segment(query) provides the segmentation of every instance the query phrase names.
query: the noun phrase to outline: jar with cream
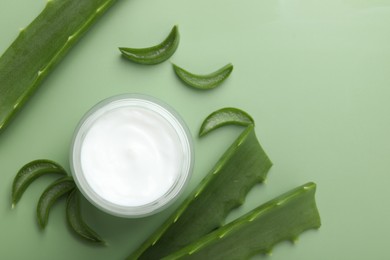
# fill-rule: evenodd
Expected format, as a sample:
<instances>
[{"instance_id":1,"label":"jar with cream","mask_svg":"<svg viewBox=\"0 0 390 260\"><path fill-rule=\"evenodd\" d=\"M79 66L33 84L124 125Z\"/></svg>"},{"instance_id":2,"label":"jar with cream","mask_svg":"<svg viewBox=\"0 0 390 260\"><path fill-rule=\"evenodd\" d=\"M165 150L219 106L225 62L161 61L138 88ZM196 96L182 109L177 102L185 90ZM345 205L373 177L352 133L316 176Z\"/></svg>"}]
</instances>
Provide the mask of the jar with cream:
<instances>
[{"instance_id":1,"label":"jar with cream","mask_svg":"<svg viewBox=\"0 0 390 260\"><path fill-rule=\"evenodd\" d=\"M175 200L188 182L192 172L194 156L190 132L181 118L173 109L166 104L152 97L132 94L134 95L120 95L102 101L92 108L81 120L75 132L70 153L71 170L77 185L86 198L96 206L104 211L117 216L126 217L139 217L153 214L165 208Z\"/></svg>"}]
</instances>

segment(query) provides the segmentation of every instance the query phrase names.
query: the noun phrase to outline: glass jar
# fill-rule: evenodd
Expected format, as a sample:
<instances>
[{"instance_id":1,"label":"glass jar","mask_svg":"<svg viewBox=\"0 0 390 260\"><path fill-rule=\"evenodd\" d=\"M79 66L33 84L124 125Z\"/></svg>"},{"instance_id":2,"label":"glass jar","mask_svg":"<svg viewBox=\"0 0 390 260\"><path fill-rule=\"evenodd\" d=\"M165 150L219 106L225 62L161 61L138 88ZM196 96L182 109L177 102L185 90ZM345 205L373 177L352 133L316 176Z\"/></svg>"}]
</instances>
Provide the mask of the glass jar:
<instances>
[{"instance_id":1,"label":"glass jar","mask_svg":"<svg viewBox=\"0 0 390 260\"><path fill-rule=\"evenodd\" d=\"M94 106L86 113L79 123L75 131L70 152L70 158L71 172L78 187L85 197L98 208L113 215L123 217L140 217L150 215L160 211L172 203L183 190L191 176L194 162L194 153L191 135L188 128L183 120L175 110L163 102L150 96L135 94L124 94L105 99Z\"/></svg>"}]
</instances>

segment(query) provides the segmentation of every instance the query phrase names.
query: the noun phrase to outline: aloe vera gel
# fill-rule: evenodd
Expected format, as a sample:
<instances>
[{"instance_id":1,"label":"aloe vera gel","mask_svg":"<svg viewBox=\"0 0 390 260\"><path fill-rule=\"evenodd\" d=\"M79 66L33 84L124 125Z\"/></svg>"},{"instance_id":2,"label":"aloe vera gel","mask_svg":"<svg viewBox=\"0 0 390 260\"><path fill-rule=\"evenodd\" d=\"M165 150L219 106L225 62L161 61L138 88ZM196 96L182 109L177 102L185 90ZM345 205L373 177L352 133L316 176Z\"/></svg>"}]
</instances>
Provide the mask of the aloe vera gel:
<instances>
[{"instance_id":1,"label":"aloe vera gel","mask_svg":"<svg viewBox=\"0 0 390 260\"><path fill-rule=\"evenodd\" d=\"M114 215L125 217L137 217L149 215L159 211L174 201L183 189L191 174L193 162L193 150L189 132L184 122L176 112L165 104L153 98L141 95L120 95L100 102L83 117L76 130L71 150L71 167L74 178L79 188L88 200L101 209Z\"/></svg>"}]
</instances>

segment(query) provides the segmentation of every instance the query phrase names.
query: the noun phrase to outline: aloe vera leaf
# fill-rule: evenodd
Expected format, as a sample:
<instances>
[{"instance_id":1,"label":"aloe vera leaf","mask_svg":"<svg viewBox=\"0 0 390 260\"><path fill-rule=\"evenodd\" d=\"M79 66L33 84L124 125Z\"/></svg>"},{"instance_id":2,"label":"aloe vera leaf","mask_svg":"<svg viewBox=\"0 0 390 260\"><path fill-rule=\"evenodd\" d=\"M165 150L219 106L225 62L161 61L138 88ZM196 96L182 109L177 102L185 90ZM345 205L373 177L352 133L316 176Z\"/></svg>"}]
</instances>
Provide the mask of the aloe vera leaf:
<instances>
[{"instance_id":1,"label":"aloe vera leaf","mask_svg":"<svg viewBox=\"0 0 390 260\"><path fill-rule=\"evenodd\" d=\"M249 125L228 149L214 167L191 194L153 235L140 246L128 259L159 259L189 244L222 225L227 215L232 209L237 207L242 204L248 191L257 183L264 181L268 171L272 165L270 160L261 147L254 132L254 125Z\"/></svg>"},{"instance_id":2,"label":"aloe vera leaf","mask_svg":"<svg viewBox=\"0 0 390 260\"><path fill-rule=\"evenodd\" d=\"M63 175L67 175L67 172L57 163L53 161L44 159L35 160L23 166L18 172L14 179L12 189L12 207L14 207L21 197L29 185L38 178L44 175L55 174Z\"/></svg>"},{"instance_id":3,"label":"aloe vera leaf","mask_svg":"<svg viewBox=\"0 0 390 260\"><path fill-rule=\"evenodd\" d=\"M215 260L238 259L247 259L254 255L263 253L270 253L276 243L287 240L295 241L300 234L306 230L319 228L321 224L320 217L315 200L315 195L316 185L313 183L307 183L288 192L266 203L243 216L194 242L186 247L163 259L167 260L180 259L211 259Z\"/></svg>"},{"instance_id":4,"label":"aloe vera leaf","mask_svg":"<svg viewBox=\"0 0 390 260\"><path fill-rule=\"evenodd\" d=\"M178 47L179 43L180 36L179 34L178 27L174 26L168 36L159 44L151 47L143 48L136 48L120 47L119 49L125 58L139 64L152 65L158 64L163 62L170 58L175 52Z\"/></svg>"},{"instance_id":5,"label":"aloe vera leaf","mask_svg":"<svg viewBox=\"0 0 390 260\"><path fill-rule=\"evenodd\" d=\"M223 108L216 111L212 113L206 118L202 124L199 132L199 136L203 136L212 131L226 125L233 125L248 126L252 124L254 125L254 121L252 117L244 111L236 108L227 107L229 108Z\"/></svg>"},{"instance_id":6,"label":"aloe vera leaf","mask_svg":"<svg viewBox=\"0 0 390 260\"><path fill-rule=\"evenodd\" d=\"M194 88L202 90L206 90L215 88L227 79L233 70L233 65L230 63L215 71L207 75L194 74L174 64L173 65L174 70L179 79L180 79L187 85Z\"/></svg>"},{"instance_id":7,"label":"aloe vera leaf","mask_svg":"<svg viewBox=\"0 0 390 260\"><path fill-rule=\"evenodd\" d=\"M66 194L75 188L75 184L72 177L63 177L50 185L45 189L40 198L37 207L37 217L39 226L43 229L46 225L48 221L50 210L52 206L57 200L57 199Z\"/></svg>"},{"instance_id":8,"label":"aloe vera leaf","mask_svg":"<svg viewBox=\"0 0 390 260\"><path fill-rule=\"evenodd\" d=\"M116 0L50 0L42 12L26 28L21 30L19 35L3 54L0 59L0 132L7 126L16 113L35 91L42 81L77 41L91 26Z\"/></svg>"},{"instance_id":9,"label":"aloe vera leaf","mask_svg":"<svg viewBox=\"0 0 390 260\"><path fill-rule=\"evenodd\" d=\"M73 191L69 194L67 198L67 202L66 211L67 221L72 230L80 237L88 241L100 244L104 244L105 243L100 236L85 223L83 219L81 214L80 201L79 193L77 189L73 189Z\"/></svg>"}]
</instances>

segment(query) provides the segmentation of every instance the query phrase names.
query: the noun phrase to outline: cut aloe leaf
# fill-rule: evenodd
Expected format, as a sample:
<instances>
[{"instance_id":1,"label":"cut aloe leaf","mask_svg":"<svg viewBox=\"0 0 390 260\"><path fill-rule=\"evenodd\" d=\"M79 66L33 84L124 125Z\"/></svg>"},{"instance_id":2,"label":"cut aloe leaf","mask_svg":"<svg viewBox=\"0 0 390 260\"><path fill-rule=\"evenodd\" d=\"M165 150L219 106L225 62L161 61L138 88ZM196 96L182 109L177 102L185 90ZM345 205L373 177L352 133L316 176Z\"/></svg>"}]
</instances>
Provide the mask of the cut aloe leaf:
<instances>
[{"instance_id":1,"label":"cut aloe leaf","mask_svg":"<svg viewBox=\"0 0 390 260\"><path fill-rule=\"evenodd\" d=\"M56 181L47 187L42 194L39 200L37 207L37 217L39 226L43 229L46 225L48 221L50 210L53 204L62 196L72 191L76 187L72 177L65 177Z\"/></svg>"},{"instance_id":2,"label":"cut aloe leaf","mask_svg":"<svg viewBox=\"0 0 390 260\"><path fill-rule=\"evenodd\" d=\"M67 175L67 172L57 163L50 160L43 159L39 160L35 160L23 166L18 172L14 179L12 189L12 206L14 207L21 197L29 185L34 181L40 177L44 175L48 175L57 174L61 176Z\"/></svg>"},{"instance_id":3,"label":"cut aloe leaf","mask_svg":"<svg viewBox=\"0 0 390 260\"><path fill-rule=\"evenodd\" d=\"M50 0L44 9L33 22L20 32L20 34L0 58L0 132L6 127L17 112L36 90L39 85L42 81L67 52L77 41L91 26L116 0Z\"/></svg>"},{"instance_id":4,"label":"cut aloe leaf","mask_svg":"<svg viewBox=\"0 0 390 260\"><path fill-rule=\"evenodd\" d=\"M67 202L66 211L67 221L72 230L81 238L90 242L101 244L105 244L105 243L100 236L85 223L83 219L81 214L80 201L79 193L77 189L75 189L68 195Z\"/></svg>"},{"instance_id":5,"label":"cut aloe leaf","mask_svg":"<svg viewBox=\"0 0 390 260\"><path fill-rule=\"evenodd\" d=\"M248 125L245 130L227 150L215 166L192 193L154 234L147 240L127 259L160 259L182 248L223 225L225 218L230 211L243 203L247 193L255 184L264 181L272 164L260 145L254 131L254 124Z\"/></svg>"},{"instance_id":6,"label":"cut aloe leaf","mask_svg":"<svg viewBox=\"0 0 390 260\"><path fill-rule=\"evenodd\" d=\"M202 90L207 90L215 88L224 82L229 76L233 70L233 65L229 63L223 67L209 74L204 75L194 74L174 64L173 65L174 70L179 79L183 81L187 85L194 88Z\"/></svg>"},{"instance_id":7,"label":"cut aloe leaf","mask_svg":"<svg viewBox=\"0 0 390 260\"><path fill-rule=\"evenodd\" d=\"M238 259L249 259L252 255L270 253L276 243L287 240L295 241L300 234L306 230L319 228L321 224L319 213L316 206L315 199L316 184L312 183L307 183L280 196L266 203L243 216L194 242L171 255L163 259L167 260L180 259L211 259L215 260Z\"/></svg>"},{"instance_id":8,"label":"cut aloe leaf","mask_svg":"<svg viewBox=\"0 0 390 260\"><path fill-rule=\"evenodd\" d=\"M209 115L203 122L199 132L199 136L203 136L212 131L226 125L231 125L248 126L255 123L252 117L244 111L236 108L223 108L216 111Z\"/></svg>"},{"instance_id":9,"label":"cut aloe leaf","mask_svg":"<svg viewBox=\"0 0 390 260\"><path fill-rule=\"evenodd\" d=\"M147 65L153 65L161 63L165 61L171 57L175 52L178 47L180 38L178 27L174 26L168 36L159 44L151 47L143 48L136 48L120 47L119 49L125 58L136 63Z\"/></svg>"}]
</instances>

